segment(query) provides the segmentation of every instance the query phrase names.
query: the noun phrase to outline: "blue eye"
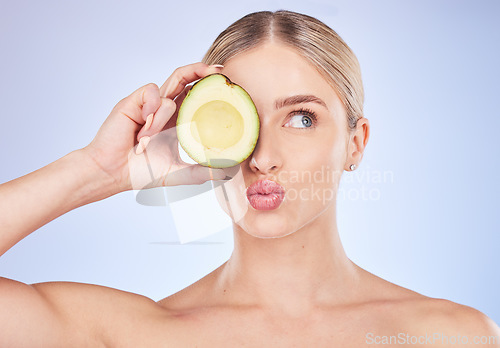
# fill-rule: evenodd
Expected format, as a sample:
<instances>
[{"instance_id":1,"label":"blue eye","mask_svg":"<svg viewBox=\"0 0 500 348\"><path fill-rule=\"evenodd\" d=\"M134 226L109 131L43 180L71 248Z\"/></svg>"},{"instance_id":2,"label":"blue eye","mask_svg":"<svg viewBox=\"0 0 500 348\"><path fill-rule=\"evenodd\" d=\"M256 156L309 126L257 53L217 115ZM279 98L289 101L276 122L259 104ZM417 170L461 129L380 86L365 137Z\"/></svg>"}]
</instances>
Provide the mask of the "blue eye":
<instances>
[{"instance_id":1,"label":"blue eye","mask_svg":"<svg viewBox=\"0 0 500 348\"><path fill-rule=\"evenodd\" d=\"M295 128L304 129L314 128L317 122L317 117L313 111L304 109L300 109L291 113L292 115L286 125L290 125Z\"/></svg>"},{"instance_id":2,"label":"blue eye","mask_svg":"<svg viewBox=\"0 0 500 348\"><path fill-rule=\"evenodd\" d=\"M308 116L304 115L294 115L289 122L289 124L290 122L292 127L301 128L306 127L304 128L308 128L311 127L312 123L312 119Z\"/></svg>"}]
</instances>

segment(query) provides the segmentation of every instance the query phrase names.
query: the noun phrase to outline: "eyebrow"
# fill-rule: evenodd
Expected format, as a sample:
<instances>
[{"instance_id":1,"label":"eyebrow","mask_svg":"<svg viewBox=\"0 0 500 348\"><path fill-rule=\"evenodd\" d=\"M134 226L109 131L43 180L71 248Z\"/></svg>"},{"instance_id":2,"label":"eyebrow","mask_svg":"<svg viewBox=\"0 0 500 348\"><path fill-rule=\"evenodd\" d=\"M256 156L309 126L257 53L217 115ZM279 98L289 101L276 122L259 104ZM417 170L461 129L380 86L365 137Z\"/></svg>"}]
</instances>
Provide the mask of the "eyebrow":
<instances>
[{"instance_id":1,"label":"eyebrow","mask_svg":"<svg viewBox=\"0 0 500 348\"><path fill-rule=\"evenodd\" d=\"M283 108L283 107L297 104L306 103L316 103L323 106L324 107L328 110L328 109L325 102L321 99L313 95L297 95L289 97L278 99L275 104L275 109Z\"/></svg>"}]
</instances>

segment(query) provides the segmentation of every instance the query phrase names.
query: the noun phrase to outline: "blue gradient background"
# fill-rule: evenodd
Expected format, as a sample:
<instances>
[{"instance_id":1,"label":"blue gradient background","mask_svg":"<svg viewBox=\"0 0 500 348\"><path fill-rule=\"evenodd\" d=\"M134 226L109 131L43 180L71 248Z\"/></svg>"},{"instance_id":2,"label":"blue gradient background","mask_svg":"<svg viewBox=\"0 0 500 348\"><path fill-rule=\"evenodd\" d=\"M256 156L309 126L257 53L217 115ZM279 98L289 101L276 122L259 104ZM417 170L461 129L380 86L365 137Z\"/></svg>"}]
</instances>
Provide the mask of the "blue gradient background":
<instances>
[{"instance_id":1,"label":"blue gradient background","mask_svg":"<svg viewBox=\"0 0 500 348\"><path fill-rule=\"evenodd\" d=\"M353 173L344 173L338 207L338 224L347 254L358 265L390 281L429 296L448 299L480 309L498 323L500 319L499 281L498 164L498 94L500 50L500 3L495 1L323 1L254 1L237 5L234 1L173 2L163 1L36 1L0 2L0 97L2 130L0 183L9 181L42 167L72 151L87 145L118 101L149 81L161 85L176 67L199 61L219 32L241 16L254 11L285 8L315 16L336 30L353 49L361 64L366 94L365 115L371 122L371 134L361 167ZM189 285L225 262L232 252L233 242L229 228L196 243L180 245L167 208L137 205L132 190L77 209L45 225L12 248L0 260L0 275L29 283L62 280L99 284L137 293L159 300ZM377 174L386 172L387 177L377 181Z\"/></svg>"}]
</instances>

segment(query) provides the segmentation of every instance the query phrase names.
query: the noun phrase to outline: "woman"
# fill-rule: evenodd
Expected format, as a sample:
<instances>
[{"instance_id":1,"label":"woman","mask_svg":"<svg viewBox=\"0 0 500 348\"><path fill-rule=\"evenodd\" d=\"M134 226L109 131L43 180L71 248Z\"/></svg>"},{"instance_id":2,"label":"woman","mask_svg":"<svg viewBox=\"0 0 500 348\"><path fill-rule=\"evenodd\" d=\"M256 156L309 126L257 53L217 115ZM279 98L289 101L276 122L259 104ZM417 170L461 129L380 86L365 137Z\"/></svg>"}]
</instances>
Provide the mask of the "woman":
<instances>
[{"instance_id":1,"label":"woman","mask_svg":"<svg viewBox=\"0 0 500 348\"><path fill-rule=\"evenodd\" d=\"M230 259L211 273L182 291L157 302L142 296L100 286L72 283L41 283L28 285L4 278L0 279L0 346L95 347L220 347L251 346L358 347L396 338L446 346L450 338L460 336L473 344L474 337L499 336L499 329L489 318L474 309L444 300L430 298L390 283L360 268L348 259L341 245L336 224L336 194L342 170L354 170L359 165L369 138L369 123L362 113L363 93L359 67L354 54L336 33L314 18L287 11L253 13L237 21L217 38L202 62L178 68L159 89L154 83L143 86L117 104L91 143L34 172L0 186L0 209L7 213L0 223L0 249L2 254L31 232L70 210L133 188L196 184L225 178L227 172L184 163L179 159L175 134L176 111L189 89L188 84L212 73L223 73L249 92L258 110L261 123L259 139L255 150L238 168L238 173L215 192L223 208L233 219L235 246ZM246 197L272 187L276 192L269 197ZM313 173L327 170L331 174L319 181ZM430 337L433 341L422 342L422 337Z\"/></svg>"}]
</instances>

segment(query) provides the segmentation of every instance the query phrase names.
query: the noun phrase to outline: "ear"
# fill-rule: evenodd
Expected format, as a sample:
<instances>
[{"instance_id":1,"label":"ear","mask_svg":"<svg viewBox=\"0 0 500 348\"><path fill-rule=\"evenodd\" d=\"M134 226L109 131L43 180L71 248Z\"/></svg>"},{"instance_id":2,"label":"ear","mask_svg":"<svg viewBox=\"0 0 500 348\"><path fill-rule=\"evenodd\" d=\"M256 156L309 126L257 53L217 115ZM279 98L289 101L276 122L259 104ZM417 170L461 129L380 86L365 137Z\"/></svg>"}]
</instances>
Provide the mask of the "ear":
<instances>
[{"instance_id":1,"label":"ear","mask_svg":"<svg viewBox=\"0 0 500 348\"><path fill-rule=\"evenodd\" d=\"M363 153L368 141L369 137L370 127L368 119L363 117L357 121L357 125L355 130L351 131L349 135L349 139L347 149L347 156L345 165L343 170L350 171L351 163L359 167L359 165L363 156Z\"/></svg>"}]
</instances>

